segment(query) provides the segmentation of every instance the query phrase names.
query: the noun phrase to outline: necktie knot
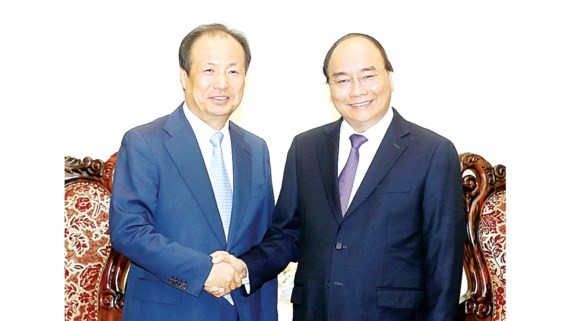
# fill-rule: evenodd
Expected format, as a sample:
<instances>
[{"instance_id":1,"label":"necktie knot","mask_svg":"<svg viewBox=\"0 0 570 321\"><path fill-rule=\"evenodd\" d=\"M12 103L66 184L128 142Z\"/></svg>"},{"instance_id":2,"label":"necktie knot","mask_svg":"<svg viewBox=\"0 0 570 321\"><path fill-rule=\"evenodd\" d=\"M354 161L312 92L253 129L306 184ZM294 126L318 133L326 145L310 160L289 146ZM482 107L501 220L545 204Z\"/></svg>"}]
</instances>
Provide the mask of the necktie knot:
<instances>
[{"instance_id":1,"label":"necktie knot","mask_svg":"<svg viewBox=\"0 0 570 321\"><path fill-rule=\"evenodd\" d=\"M359 147L363 144L369 140L365 137L365 136L357 134L354 134L350 136L350 140L352 145L352 148L359 149Z\"/></svg>"},{"instance_id":2,"label":"necktie knot","mask_svg":"<svg viewBox=\"0 0 570 321\"><path fill-rule=\"evenodd\" d=\"M221 146L221 143L223 139L224 135L220 132L215 132L212 136L210 140L211 144L215 147L217 147Z\"/></svg>"}]
</instances>

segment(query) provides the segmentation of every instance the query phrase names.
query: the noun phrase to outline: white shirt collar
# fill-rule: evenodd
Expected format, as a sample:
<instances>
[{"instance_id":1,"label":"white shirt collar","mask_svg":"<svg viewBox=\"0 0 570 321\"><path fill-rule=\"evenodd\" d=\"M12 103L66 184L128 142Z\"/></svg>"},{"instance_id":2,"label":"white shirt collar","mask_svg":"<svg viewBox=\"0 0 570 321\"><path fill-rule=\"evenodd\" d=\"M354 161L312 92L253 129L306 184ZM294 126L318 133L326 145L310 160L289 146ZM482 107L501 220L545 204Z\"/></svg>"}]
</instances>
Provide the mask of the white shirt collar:
<instances>
[{"instance_id":1,"label":"white shirt collar","mask_svg":"<svg viewBox=\"0 0 570 321\"><path fill-rule=\"evenodd\" d=\"M390 107L380 121L365 131L361 133L357 133L344 119L341 124L340 135L340 142L347 141L352 134L359 134L365 136L368 140L367 145L379 145L385 134L393 118L393 111L391 107Z\"/></svg>"},{"instance_id":2,"label":"white shirt collar","mask_svg":"<svg viewBox=\"0 0 570 321\"><path fill-rule=\"evenodd\" d=\"M210 164L213 150L213 146L210 142L212 135L217 131L195 115L188 107L184 101L183 110L185 115L196 137L204 162L209 174L210 170ZM231 139L229 129L229 119L219 131L224 135L221 146L222 146L222 152L227 173L230 178L230 183L233 189L233 160Z\"/></svg>"},{"instance_id":3,"label":"white shirt collar","mask_svg":"<svg viewBox=\"0 0 570 321\"><path fill-rule=\"evenodd\" d=\"M357 134L363 135L369 140L359 148L360 157L349 202L352 202L353 198L360 186L384 137L393 118L393 111L390 107L383 118L376 124L364 132L358 133L345 121L343 120L341 124L339 143L338 166L338 176L341 172L346 163L351 147L351 143L349 137L353 134Z\"/></svg>"},{"instance_id":4,"label":"white shirt collar","mask_svg":"<svg viewBox=\"0 0 570 321\"><path fill-rule=\"evenodd\" d=\"M213 134L217 131L193 113L189 108L185 101L183 104L183 109L184 113L192 128L194 132L197 137L198 141L202 141L205 139L208 143ZM224 125L219 131L224 135L224 140L229 137L229 118Z\"/></svg>"}]
</instances>

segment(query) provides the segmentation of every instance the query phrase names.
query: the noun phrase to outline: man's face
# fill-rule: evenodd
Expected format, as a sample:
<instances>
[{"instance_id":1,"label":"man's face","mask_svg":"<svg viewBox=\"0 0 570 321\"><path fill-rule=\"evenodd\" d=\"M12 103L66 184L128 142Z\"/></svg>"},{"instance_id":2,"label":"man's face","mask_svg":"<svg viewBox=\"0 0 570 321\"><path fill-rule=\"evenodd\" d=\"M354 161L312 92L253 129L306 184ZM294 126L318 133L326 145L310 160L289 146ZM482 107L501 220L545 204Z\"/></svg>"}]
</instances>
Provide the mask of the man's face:
<instances>
[{"instance_id":1,"label":"man's face","mask_svg":"<svg viewBox=\"0 0 570 321\"><path fill-rule=\"evenodd\" d=\"M393 88L391 73L385 70L385 65L381 52L374 44L364 37L355 36L344 40L335 48L328 65L329 85L331 100L338 111L355 131L362 132L368 129L380 121L390 106L391 95Z\"/></svg>"},{"instance_id":2,"label":"man's face","mask_svg":"<svg viewBox=\"0 0 570 321\"><path fill-rule=\"evenodd\" d=\"M180 72L180 79L185 92L185 100L190 110L201 119L215 129L220 129L240 103L242 99L245 82L245 53L238 41L226 34L218 34L212 35L206 34L198 38L192 46L190 56L190 72L189 76L182 68Z\"/></svg>"}]
</instances>

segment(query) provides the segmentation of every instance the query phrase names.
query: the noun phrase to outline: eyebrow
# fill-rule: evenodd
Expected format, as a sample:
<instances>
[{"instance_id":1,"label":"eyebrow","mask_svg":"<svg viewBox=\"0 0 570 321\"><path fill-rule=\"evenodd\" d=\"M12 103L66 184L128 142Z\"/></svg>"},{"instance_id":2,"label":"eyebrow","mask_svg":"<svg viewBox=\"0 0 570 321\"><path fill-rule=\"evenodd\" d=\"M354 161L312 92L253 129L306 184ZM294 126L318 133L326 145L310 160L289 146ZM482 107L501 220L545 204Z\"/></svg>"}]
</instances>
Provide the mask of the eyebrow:
<instances>
[{"instance_id":1,"label":"eyebrow","mask_svg":"<svg viewBox=\"0 0 570 321\"><path fill-rule=\"evenodd\" d=\"M360 68L360 72L374 71L378 70L372 65L368 66L361 69ZM339 71L341 72L336 72L331 75L331 77L348 76L348 73L343 71Z\"/></svg>"},{"instance_id":2,"label":"eyebrow","mask_svg":"<svg viewBox=\"0 0 570 321\"><path fill-rule=\"evenodd\" d=\"M347 73L345 72L336 72L332 74L331 77L347 76Z\"/></svg>"},{"instance_id":3,"label":"eyebrow","mask_svg":"<svg viewBox=\"0 0 570 321\"><path fill-rule=\"evenodd\" d=\"M227 65L227 67L241 67L240 63L236 62L232 62ZM208 66L220 66L220 64L219 63L211 62L206 62L205 65Z\"/></svg>"},{"instance_id":4,"label":"eyebrow","mask_svg":"<svg viewBox=\"0 0 570 321\"><path fill-rule=\"evenodd\" d=\"M375 67L371 65L371 66L364 68L361 69L361 72L370 71L376 71L376 68Z\"/></svg>"}]
</instances>

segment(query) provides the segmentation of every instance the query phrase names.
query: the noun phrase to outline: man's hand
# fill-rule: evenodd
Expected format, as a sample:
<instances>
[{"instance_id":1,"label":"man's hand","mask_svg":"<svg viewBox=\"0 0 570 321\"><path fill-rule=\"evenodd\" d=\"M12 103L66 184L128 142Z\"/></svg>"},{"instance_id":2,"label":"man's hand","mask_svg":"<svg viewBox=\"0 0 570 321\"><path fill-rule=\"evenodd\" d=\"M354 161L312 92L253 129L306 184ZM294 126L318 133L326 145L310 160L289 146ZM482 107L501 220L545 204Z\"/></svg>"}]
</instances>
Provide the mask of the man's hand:
<instances>
[{"instance_id":1,"label":"man's hand","mask_svg":"<svg viewBox=\"0 0 570 321\"><path fill-rule=\"evenodd\" d=\"M229 263L223 262L220 263L214 264L206 281L204 287L205 290L209 292L213 295L217 297L221 297L225 294L229 293L233 290L241 286L241 278L236 278L237 272Z\"/></svg>"},{"instance_id":2,"label":"man's hand","mask_svg":"<svg viewBox=\"0 0 570 321\"><path fill-rule=\"evenodd\" d=\"M239 273L241 279L247 277L247 271L245 263L240 259L239 259L225 251L217 251L211 254L212 258L213 256L212 263L216 264L224 262L231 264L234 269Z\"/></svg>"},{"instance_id":3,"label":"man's hand","mask_svg":"<svg viewBox=\"0 0 570 321\"><path fill-rule=\"evenodd\" d=\"M213 257L212 261L214 264L204 286L204 290L205 290L214 296L219 298L229 293L242 285L242 276L245 272L244 270L245 264L230 254L223 251L218 251L210 255Z\"/></svg>"}]
</instances>

